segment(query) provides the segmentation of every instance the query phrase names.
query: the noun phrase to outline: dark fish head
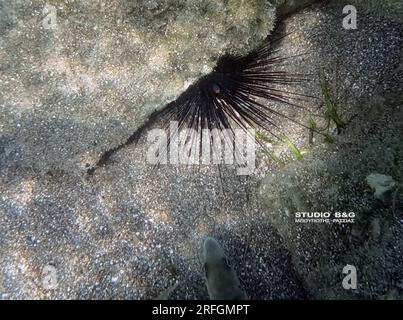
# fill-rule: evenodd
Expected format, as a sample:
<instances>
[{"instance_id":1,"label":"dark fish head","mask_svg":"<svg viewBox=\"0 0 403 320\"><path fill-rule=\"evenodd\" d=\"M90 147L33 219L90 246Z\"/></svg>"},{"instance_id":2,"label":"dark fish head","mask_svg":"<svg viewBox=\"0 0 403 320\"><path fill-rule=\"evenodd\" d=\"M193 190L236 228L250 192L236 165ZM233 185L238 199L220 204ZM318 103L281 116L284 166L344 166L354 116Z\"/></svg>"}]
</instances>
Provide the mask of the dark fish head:
<instances>
[{"instance_id":1,"label":"dark fish head","mask_svg":"<svg viewBox=\"0 0 403 320\"><path fill-rule=\"evenodd\" d=\"M203 252L204 266L207 288L211 300L243 300L247 298L245 292L240 288L240 284L236 273L230 264L223 249L215 239L209 237L205 239L203 246Z\"/></svg>"}]
</instances>

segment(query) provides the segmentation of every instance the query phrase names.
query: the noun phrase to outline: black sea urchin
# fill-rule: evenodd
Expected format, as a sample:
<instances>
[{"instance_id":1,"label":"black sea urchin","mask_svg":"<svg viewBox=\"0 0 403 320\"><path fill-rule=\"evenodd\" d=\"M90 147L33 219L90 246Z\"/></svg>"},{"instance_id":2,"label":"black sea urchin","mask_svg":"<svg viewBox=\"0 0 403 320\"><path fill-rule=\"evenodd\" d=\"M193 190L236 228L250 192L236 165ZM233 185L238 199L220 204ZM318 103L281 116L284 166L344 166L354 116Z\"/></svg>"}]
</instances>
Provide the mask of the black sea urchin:
<instances>
[{"instance_id":1,"label":"black sea urchin","mask_svg":"<svg viewBox=\"0 0 403 320\"><path fill-rule=\"evenodd\" d=\"M225 131L232 133L232 137L225 136L225 143L236 152L233 142L234 130L238 128L246 131L250 128L258 130L263 130L278 138L281 131L278 125L278 119L282 117L299 125L305 127L285 114L276 110L270 106L268 102L277 102L293 107L299 107L298 100L310 97L283 89L307 80L304 75L286 72L282 68L284 62L302 55L286 57L281 56L278 50L273 50L273 41L267 41L261 47L244 57L225 56L220 59L214 71L192 85L175 101L169 104L162 112L158 112L152 115L149 122L131 136L126 143L104 153L95 167L105 164L113 153L123 147L137 141L141 133L150 123L162 118L170 132L165 150L158 149L158 158L162 159L174 136L181 130L194 133L186 135L185 144L191 143L191 148L202 145L203 136L202 131L208 129L210 133L215 129L219 132ZM171 131L170 121L177 121L178 126L175 133ZM260 145L264 147L262 141L256 140ZM94 169L88 172L93 173ZM200 144L196 143L197 139Z\"/></svg>"},{"instance_id":2,"label":"black sea urchin","mask_svg":"<svg viewBox=\"0 0 403 320\"><path fill-rule=\"evenodd\" d=\"M221 131L225 129L233 133L236 127L246 131L250 128L258 130L265 130L277 138L280 131L277 119L281 117L304 126L268 105L269 100L295 107L299 107L296 101L310 96L308 96L283 89L308 79L303 75L284 71L281 67L284 62L299 56L285 57L280 56L278 52L273 50L273 42L267 42L263 46L246 56L242 57L226 56L220 59L214 72L204 77L190 87L174 102L165 109L168 121L178 121L178 131L182 130L196 132L202 141L202 129L210 130L217 129ZM197 137L186 136L193 144ZM171 132L168 144L172 137L177 132Z\"/></svg>"}]
</instances>

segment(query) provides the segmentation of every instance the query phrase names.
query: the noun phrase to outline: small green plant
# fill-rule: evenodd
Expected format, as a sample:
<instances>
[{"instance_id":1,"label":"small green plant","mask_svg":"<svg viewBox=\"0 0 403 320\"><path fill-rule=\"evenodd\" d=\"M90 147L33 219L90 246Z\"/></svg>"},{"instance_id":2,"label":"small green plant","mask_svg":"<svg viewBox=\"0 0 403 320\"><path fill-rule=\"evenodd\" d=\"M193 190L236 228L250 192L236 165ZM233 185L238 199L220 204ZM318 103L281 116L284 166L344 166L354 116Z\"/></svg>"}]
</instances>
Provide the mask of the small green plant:
<instances>
[{"instance_id":1,"label":"small green plant","mask_svg":"<svg viewBox=\"0 0 403 320\"><path fill-rule=\"evenodd\" d=\"M268 138L265 134L261 132L256 132L256 136L258 140L265 143L269 143L273 145L277 145L281 143L283 143L287 145L296 159L298 160L302 160L304 156L305 152L299 149L296 145L287 135L283 134L283 135L279 140L275 140ZM285 162L278 157L272 152L264 148L263 150L264 154L281 166L285 166Z\"/></svg>"},{"instance_id":2,"label":"small green plant","mask_svg":"<svg viewBox=\"0 0 403 320\"><path fill-rule=\"evenodd\" d=\"M276 141L274 139L270 139L268 136L261 132L257 131L256 132L256 138L262 142L267 143L274 145L276 144Z\"/></svg>"},{"instance_id":3,"label":"small green plant","mask_svg":"<svg viewBox=\"0 0 403 320\"><path fill-rule=\"evenodd\" d=\"M308 126L310 130L309 139L309 143L312 144L313 142L314 133L318 133L324 136L324 141L328 143L334 143L335 139L330 132L330 130L332 123L336 126L337 133L339 134L346 126L347 122L343 120L338 111L338 106L329 82L325 76L323 72L320 76L321 80L320 81L321 90L323 98L323 103L325 110L325 116L326 124L324 128L320 128L316 122L312 117L309 120Z\"/></svg>"},{"instance_id":4,"label":"small green plant","mask_svg":"<svg viewBox=\"0 0 403 320\"><path fill-rule=\"evenodd\" d=\"M337 105L334 98L333 93L330 87L329 83L323 75L321 82L322 95L323 95L325 109L325 113L327 121L327 130L330 126L331 122L333 122L336 126L338 132L339 134L344 127L345 129L345 127L347 123L343 121L339 114L337 109Z\"/></svg>"},{"instance_id":5,"label":"small green plant","mask_svg":"<svg viewBox=\"0 0 403 320\"><path fill-rule=\"evenodd\" d=\"M318 126L315 120L311 117L310 117L308 126L309 128L309 144L313 144L314 133L319 131L318 128Z\"/></svg>"},{"instance_id":6,"label":"small green plant","mask_svg":"<svg viewBox=\"0 0 403 320\"><path fill-rule=\"evenodd\" d=\"M314 133L319 133L324 136L324 141L331 144L335 143L335 139L333 137L329 132L329 125L322 129L320 128L319 127L315 120L311 117L309 120L309 130L310 128L309 135L309 143L313 145L313 141Z\"/></svg>"},{"instance_id":7,"label":"small green plant","mask_svg":"<svg viewBox=\"0 0 403 320\"><path fill-rule=\"evenodd\" d=\"M267 148L263 148L263 151L266 156L267 156L279 165L282 166L286 165L285 164L281 159L274 154L274 152L270 151ZM256 137L260 142L264 143L268 143L274 145L278 143L278 142L266 136L264 133L260 132L256 132Z\"/></svg>"},{"instance_id":8,"label":"small green plant","mask_svg":"<svg viewBox=\"0 0 403 320\"><path fill-rule=\"evenodd\" d=\"M300 150L295 144L288 136L284 134L283 141L283 142L287 144L294 156L298 161L302 160L304 156L305 152Z\"/></svg>"}]
</instances>

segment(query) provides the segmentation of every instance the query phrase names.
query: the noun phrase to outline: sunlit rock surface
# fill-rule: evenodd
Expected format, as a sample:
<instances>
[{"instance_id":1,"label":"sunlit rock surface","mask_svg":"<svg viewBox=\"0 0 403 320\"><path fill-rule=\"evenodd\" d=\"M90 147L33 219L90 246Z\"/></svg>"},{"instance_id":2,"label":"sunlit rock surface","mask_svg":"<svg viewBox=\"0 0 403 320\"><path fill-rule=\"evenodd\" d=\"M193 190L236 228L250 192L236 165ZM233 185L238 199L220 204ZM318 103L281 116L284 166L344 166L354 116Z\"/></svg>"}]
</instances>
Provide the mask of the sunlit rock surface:
<instances>
[{"instance_id":1,"label":"sunlit rock surface","mask_svg":"<svg viewBox=\"0 0 403 320\"><path fill-rule=\"evenodd\" d=\"M50 169L81 170L95 163L101 153L123 143L147 118L153 111L160 109L173 100L194 81L214 68L217 59L225 53L244 54L259 45L272 29L275 10L264 0L198 1L145 0L139 1L120 0L106 1L8 1L1 1L0 34L0 124L1 144L7 148L9 157L8 161L35 168L45 172Z\"/></svg>"}]
</instances>

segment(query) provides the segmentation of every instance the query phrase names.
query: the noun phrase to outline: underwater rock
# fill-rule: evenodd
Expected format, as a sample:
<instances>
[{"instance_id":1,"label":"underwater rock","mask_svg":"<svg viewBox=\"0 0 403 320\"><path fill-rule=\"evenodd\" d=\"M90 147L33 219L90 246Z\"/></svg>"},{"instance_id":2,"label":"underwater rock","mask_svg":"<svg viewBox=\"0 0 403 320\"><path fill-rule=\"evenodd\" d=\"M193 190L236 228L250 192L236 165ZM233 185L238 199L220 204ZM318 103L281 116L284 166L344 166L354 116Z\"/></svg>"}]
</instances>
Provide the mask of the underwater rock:
<instances>
[{"instance_id":1,"label":"underwater rock","mask_svg":"<svg viewBox=\"0 0 403 320\"><path fill-rule=\"evenodd\" d=\"M277 6L277 14L280 18L281 17L287 16L295 12L314 3L315 2L324 1L322 0L275 0L274 2Z\"/></svg>"},{"instance_id":2,"label":"underwater rock","mask_svg":"<svg viewBox=\"0 0 403 320\"><path fill-rule=\"evenodd\" d=\"M364 179L370 172L393 172L399 182L403 171L401 135L402 117L400 85L402 81L400 61L388 47L389 40L397 39L397 52L402 53L401 24L386 18L393 9L395 1L382 2L357 0L350 3L358 6L359 27L355 33L336 28L341 25L340 17L344 4L337 1L328 1L326 5L320 7L326 11L326 17L322 16L319 25L311 26L314 30L312 34L321 34L317 41L320 63L330 57L331 64L338 63L336 69L350 70L371 80L372 84L357 86L361 92L346 102L340 97L343 119L354 119L329 145L314 143L313 150L308 151L302 160L292 162L277 170L268 172L260 187L260 195L266 211L266 217L282 237L292 256L294 266L306 290L317 299L357 299L367 298L378 299L394 288L394 284L384 279L401 278L402 262L402 246L401 209L397 206L379 206L369 192ZM332 217L338 213L354 213L355 218L353 222L312 221L295 219L300 212L317 213L330 213ZM342 285L343 269L347 264L355 266L359 273L358 290L345 290ZM347 78L337 82L337 76L330 76L330 81L334 81L334 91L349 92L352 87ZM309 9L285 20L285 24L292 24L292 21L309 15ZM373 43L381 44L383 54L377 54ZM375 26L387 23L390 27L375 31ZM324 30L321 24L328 19L333 22ZM309 20L298 20L298 25L311 24ZM324 43L324 35L329 36L329 46ZM395 298L401 298L401 292L396 292ZM380 67L376 70L371 68L376 65ZM371 39L376 34L377 40Z\"/></svg>"},{"instance_id":3,"label":"underwater rock","mask_svg":"<svg viewBox=\"0 0 403 320\"><path fill-rule=\"evenodd\" d=\"M212 70L218 58L226 53L243 54L258 46L273 28L274 8L266 0L197 1L145 0L137 1L121 0L99 1L88 0L73 2L48 1L36 0L30 2L9 0L0 3L0 128L1 138L12 142L19 151L6 159L8 163L16 163L42 171L61 169L66 171L83 170L93 165L104 151L109 150L126 141L141 124L145 122L152 112L162 108L181 94L191 83Z\"/></svg>"},{"instance_id":4,"label":"underwater rock","mask_svg":"<svg viewBox=\"0 0 403 320\"><path fill-rule=\"evenodd\" d=\"M367 184L369 185L374 192L374 197L379 200L386 204L390 203L393 199L393 195L398 185L396 181L395 182L391 176L375 173L371 173L373 174L368 175L366 179Z\"/></svg>"}]
</instances>

